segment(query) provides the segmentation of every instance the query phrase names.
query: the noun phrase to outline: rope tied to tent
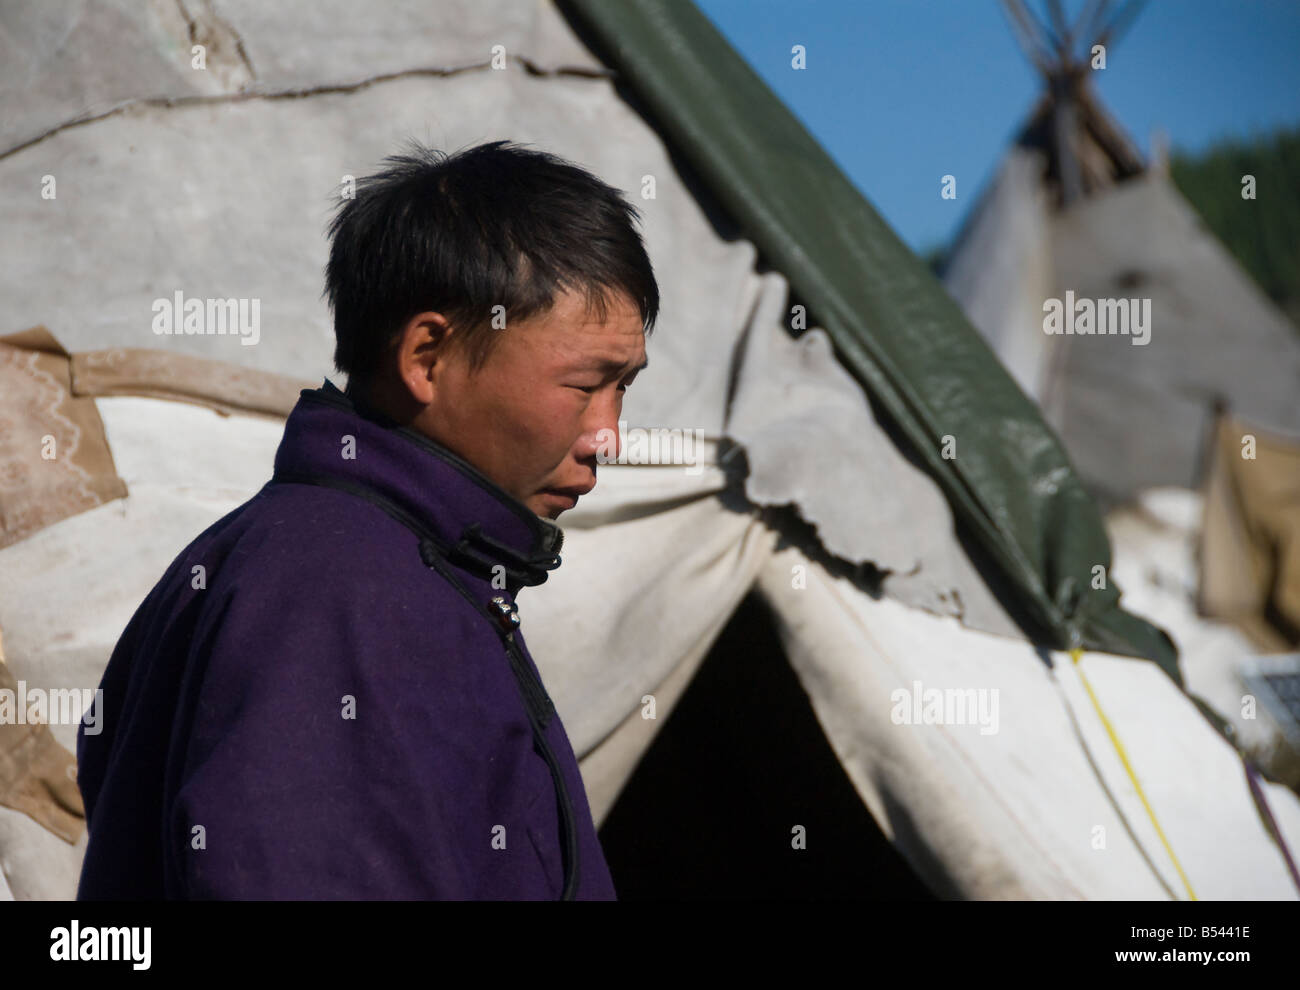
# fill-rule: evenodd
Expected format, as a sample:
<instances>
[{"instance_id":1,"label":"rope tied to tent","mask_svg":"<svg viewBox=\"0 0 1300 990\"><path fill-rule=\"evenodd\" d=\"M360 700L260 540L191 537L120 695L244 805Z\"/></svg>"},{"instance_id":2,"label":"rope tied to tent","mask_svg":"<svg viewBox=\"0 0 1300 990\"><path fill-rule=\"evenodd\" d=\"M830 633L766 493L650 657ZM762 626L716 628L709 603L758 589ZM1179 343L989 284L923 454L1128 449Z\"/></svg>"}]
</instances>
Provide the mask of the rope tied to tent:
<instances>
[{"instance_id":1,"label":"rope tied to tent","mask_svg":"<svg viewBox=\"0 0 1300 990\"><path fill-rule=\"evenodd\" d=\"M1198 900L1183 869L1166 836L1140 784L1123 746L1110 721L1106 716L1095 693L1085 675L1080 664L1083 654L1082 648L1075 646L1069 650L1073 664L1114 747L1124 767L1153 826L1187 891L1190 900Z\"/></svg>"}]
</instances>

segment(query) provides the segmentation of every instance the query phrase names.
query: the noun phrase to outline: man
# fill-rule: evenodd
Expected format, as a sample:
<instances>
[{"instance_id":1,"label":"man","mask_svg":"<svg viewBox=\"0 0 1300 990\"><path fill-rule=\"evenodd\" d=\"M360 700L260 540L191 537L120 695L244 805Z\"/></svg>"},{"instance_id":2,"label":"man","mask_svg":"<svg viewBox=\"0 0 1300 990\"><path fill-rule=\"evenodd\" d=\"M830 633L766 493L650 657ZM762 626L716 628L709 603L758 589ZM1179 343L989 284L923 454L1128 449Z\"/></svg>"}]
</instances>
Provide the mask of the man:
<instances>
[{"instance_id":1,"label":"man","mask_svg":"<svg viewBox=\"0 0 1300 990\"><path fill-rule=\"evenodd\" d=\"M304 390L286 424L271 483L185 548L140 607L115 648L102 683L106 726L99 736L78 735L79 777L90 833L78 898L277 898L613 899L615 895L571 747L517 626L516 594L558 565L563 532L552 521L594 486L603 430L617 431L623 394L645 362L645 340L658 313L658 286L633 220L638 212L594 175L550 155L499 141L446 156L417 147L361 182L333 219L326 279L337 339L335 362L349 386Z\"/></svg>"}]
</instances>

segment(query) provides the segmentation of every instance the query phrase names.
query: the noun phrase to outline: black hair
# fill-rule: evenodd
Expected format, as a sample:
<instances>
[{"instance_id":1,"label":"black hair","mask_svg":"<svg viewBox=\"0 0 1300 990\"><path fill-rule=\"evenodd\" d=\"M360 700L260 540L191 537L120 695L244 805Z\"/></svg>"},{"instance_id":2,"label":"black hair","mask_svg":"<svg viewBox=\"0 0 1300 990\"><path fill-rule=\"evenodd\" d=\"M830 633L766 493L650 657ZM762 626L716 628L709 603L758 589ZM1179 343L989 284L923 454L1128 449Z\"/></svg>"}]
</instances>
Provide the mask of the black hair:
<instances>
[{"instance_id":1,"label":"black hair","mask_svg":"<svg viewBox=\"0 0 1300 990\"><path fill-rule=\"evenodd\" d=\"M386 157L383 169L356 182L355 197L343 201L329 226L331 249L324 276L336 335L335 367L356 382L370 378L408 320L422 310L446 314L474 370L482 367L500 335L492 326L493 308L500 305L508 322L547 312L561 288L584 293L589 310L606 320L610 293L624 293L640 310L644 333L649 334L658 315L659 292L651 264L634 222L641 214L619 192L583 168L551 154L498 140L446 155L413 142L405 154Z\"/></svg>"}]
</instances>

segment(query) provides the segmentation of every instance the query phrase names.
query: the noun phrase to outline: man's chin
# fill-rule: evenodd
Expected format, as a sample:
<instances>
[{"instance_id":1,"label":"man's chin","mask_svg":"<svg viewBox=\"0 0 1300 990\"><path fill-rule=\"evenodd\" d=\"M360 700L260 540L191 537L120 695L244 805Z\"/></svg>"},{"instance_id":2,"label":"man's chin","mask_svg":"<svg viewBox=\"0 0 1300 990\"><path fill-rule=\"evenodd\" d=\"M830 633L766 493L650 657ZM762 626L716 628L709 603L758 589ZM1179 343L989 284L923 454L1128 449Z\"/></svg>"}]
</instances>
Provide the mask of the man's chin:
<instances>
[{"instance_id":1,"label":"man's chin","mask_svg":"<svg viewBox=\"0 0 1300 990\"><path fill-rule=\"evenodd\" d=\"M535 514L543 518L554 520L558 518L560 514L576 506L578 500L572 496L553 492L541 492L529 499L525 502Z\"/></svg>"},{"instance_id":2,"label":"man's chin","mask_svg":"<svg viewBox=\"0 0 1300 990\"><path fill-rule=\"evenodd\" d=\"M562 506L556 505L544 498L528 499L525 503L530 510L539 517L551 520L555 520L566 509Z\"/></svg>"}]
</instances>

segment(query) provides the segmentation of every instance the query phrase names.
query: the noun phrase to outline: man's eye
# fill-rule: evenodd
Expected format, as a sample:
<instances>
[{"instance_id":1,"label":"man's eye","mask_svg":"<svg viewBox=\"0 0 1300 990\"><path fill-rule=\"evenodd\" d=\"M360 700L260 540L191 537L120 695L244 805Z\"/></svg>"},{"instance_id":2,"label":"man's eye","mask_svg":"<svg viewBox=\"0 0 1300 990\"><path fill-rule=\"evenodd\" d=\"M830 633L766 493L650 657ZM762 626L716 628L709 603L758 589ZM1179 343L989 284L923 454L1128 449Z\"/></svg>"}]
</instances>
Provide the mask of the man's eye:
<instances>
[{"instance_id":1,"label":"man's eye","mask_svg":"<svg viewBox=\"0 0 1300 990\"><path fill-rule=\"evenodd\" d=\"M573 384L566 387L568 387L576 389L586 394L591 394L600 389L603 385L586 386ZM621 383L618 387L618 392L625 392L629 386L625 383Z\"/></svg>"}]
</instances>

